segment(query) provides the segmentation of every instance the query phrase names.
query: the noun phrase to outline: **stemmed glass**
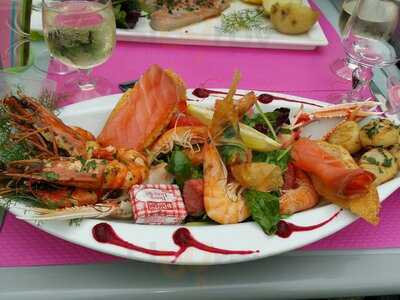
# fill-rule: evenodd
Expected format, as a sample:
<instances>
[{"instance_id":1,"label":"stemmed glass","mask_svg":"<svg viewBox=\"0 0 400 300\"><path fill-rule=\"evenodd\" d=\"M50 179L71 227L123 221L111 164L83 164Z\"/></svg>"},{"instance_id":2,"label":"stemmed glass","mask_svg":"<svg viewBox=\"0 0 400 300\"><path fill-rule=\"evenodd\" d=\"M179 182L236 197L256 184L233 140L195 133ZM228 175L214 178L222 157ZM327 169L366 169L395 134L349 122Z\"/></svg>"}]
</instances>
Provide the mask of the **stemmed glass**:
<instances>
[{"instance_id":1,"label":"stemmed glass","mask_svg":"<svg viewBox=\"0 0 400 300\"><path fill-rule=\"evenodd\" d=\"M352 78L352 72L356 66L348 61L348 59L344 57L335 60L330 66L331 71L337 76L345 80L350 81ZM345 30L344 29L357 3L357 0L344 0L342 4L341 11L339 18L339 30L342 37Z\"/></svg>"},{"instance_id":2,"label":"stemmed glass","mask_svg":"<svg viewBox=\"0 0 400 300\"><path fill-rule=\"evenodd\" d=\"M111 87L110 82L106 79L99 77L95 77L91 75L92 68L101 65L110 57L115 46L115 37L116 27L115 20L112 8L111 0L43 0L42 6L43 16L43 24L44 36L51 55L66 65L78 69L78 79L65 83L62 89L72 98L78 101L87 99L95 96L99 96L109 94Z\"/></svg>"},{"instance_id":3,"label":"stemmed glass","mask_svg":"<svg viewBox=\"0 0 400 300\"><path fill-rule=\"evenodd\" d=\"M400 49L394 47L395 35L396 31L400 30L400 23L399 18L400 12L399 1L395 0L359 0L356 5L353 12L344 28L342 43L348 60L357 66L352 73L352 91L345 95L342 99L343 102L349 102L365 100L364 91L369 85L373 75L373 68L382 68L396 63L400 58Z\"/></svg>"},{"instance_id":4,"label":"stemmed glass","mask_svg":"<svg viewBox=\"0 0 400 300\"><path fill-rule=\"evenodd\" d=\"M63 64L56 59L50 54L48 49L45 49L35 56L33 65L40 71L46 73L60 75L66 75L76 71L75 69ZM41 0L32 0L32 14L36 12L42 12L42 4Z\"/></svg>"}]
</instances>

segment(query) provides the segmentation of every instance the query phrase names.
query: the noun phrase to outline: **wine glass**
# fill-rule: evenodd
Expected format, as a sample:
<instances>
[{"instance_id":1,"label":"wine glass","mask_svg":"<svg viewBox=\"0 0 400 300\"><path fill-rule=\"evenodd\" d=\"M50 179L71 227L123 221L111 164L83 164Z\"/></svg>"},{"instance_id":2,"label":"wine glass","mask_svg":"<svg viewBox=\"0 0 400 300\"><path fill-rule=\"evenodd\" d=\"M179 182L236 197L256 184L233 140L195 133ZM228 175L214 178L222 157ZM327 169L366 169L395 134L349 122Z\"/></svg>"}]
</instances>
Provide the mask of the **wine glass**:
<instances>
[{"instance_id":1,"label":"wine glass","mask_svg":"<svg viewBox=\"0 0 400 300\"><path fill-rule=\"evenodd\" d=\"M33 64L35 68L42 72L51 74L60 75L66 75L76 71L75 69L63 64L51 55L48 49L45 49L35 56L34 62ZM42 0L32 0L32 14L42 12Z\"/></svg>"},{"instance_id":2,"label":"wine glass","mask_svg":"<svg viewBox=\"0 0 400 300\"><path fill-rule=\"evenodd\" d=\"M400 3L396 0L358 0L352 14L349 18L344 28L342 43L348 60L357 66L352 73L352 91L345 95L342 99L343 102L349 102L365 100L365 91L369 92L369 84L373 74L373 68L381 68L392 65L399 61L400 55L400 49L393 46L395 41L396 31L400 30L400 23L399 19L400 11Z\"/></svg>"},{"instance_id":3,"label":"wine glass","mask_svg":"<svg viewBox=\"0 0 400 300\"><path fill-rule=\"evenodd\" d=\"M65 83L62 89L70 96L77 101L83 100L97 96L108 95L112 87L108 80L100 77L95 77L91 75L92 68L103 64L111 55L116 42L115 37L116 27L111 0L43 0L42 5L43 16L42 20L43 24L44 36L46 43L52 56L68 66L78 69L78 79Z\"/></svg>"},{"instance_id":4,"label":"wine glass","mask_svg":"<svg viewBox=\"0 0 400 300\"><path fill-rule=\"evenodd\" d=\"M357 66L349 62L347 58L342 57L335 60L330 66L331 71L337 76L345 80L350 81L352 78L352 72ZM357 3L357 0L344 0L342 4L341 11L339 18L339 30L342 37L343 35L344 29Z\"/></svg>"}]
</instances>

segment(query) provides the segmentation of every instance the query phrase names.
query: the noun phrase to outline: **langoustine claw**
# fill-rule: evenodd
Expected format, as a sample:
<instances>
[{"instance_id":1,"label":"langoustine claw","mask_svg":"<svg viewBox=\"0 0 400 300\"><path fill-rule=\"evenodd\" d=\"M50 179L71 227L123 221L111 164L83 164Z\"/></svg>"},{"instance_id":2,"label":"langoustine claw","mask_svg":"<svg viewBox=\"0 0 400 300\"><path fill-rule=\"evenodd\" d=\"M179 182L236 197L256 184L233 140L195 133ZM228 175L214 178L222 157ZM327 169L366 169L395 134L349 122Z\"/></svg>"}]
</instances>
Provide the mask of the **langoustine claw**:
<instances>
[{"instance_id":1,"label":"langoustine claw","mask_svg":"<svg viewBox=\"0 0 400 300\"><path fill-rule=\"evenodd\" d=\"M378 115L382 113L380 112L369 111L379 105L377 102L371 101L364 101L364 102L333 105L317 109L309 113L305 112L302 105L300 109L295 116L292 121L292 129L303 127L312 122L323 119L330 118L343 118L346 120L357 120L369 116Z\"/></svg>"}]
</instances>

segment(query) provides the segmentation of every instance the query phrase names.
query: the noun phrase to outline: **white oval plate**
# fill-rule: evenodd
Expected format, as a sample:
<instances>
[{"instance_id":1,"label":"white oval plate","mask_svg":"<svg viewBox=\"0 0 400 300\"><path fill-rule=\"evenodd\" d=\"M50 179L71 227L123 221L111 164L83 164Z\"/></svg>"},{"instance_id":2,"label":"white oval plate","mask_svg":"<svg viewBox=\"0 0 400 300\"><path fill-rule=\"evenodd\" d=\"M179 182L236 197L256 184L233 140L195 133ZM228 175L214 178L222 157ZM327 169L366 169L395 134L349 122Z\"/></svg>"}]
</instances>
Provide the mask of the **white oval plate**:
<instances>
[{"instance_id":1,"label":"white oval plate","mask_svg":"<svg viewBox=\"0 0 400 300\"><path fill-rule=\"evenodd\" d=\"M327 224L315 230L302 232L296 232L286 239L275 236L266 236L255 222L227 225L187 226L194 237L205 244L219 248L235 250L257 250L260 252L247 255L227 255L210 253L193 248L189 248L177 259L176 264L199 265L225 264L252 260L274 255L295 249L319 240L336 232L355 221L357 217L347 211L341 211L337 217ZM66 221L46 221L38 225L32 222L32 224L49 233L65 240L102 252L126 258L157 263L172 263L174 257L168 256L154 256L130 250L109 244L102 244L95 241L91 233L93 226L101 222L106 222L110 224L121 238L127 241L143 247L158 250L167 250L174 251L179 249L172 239L173 234L180 226L140 225L124 221L87 219L75 226ZM96 134L99 133L109 113L115 105L121 94L102 97L68 106L62 109L60 116L67 124L80 126ZM286 220L292 223L305 226L317 224L328 219L339 210L338 206L330 204L295 214ZM325 121L312 124L305 130L303 135L319 137L334 125L335 121ZM400 186L400 177L396 178L378 187L380 202L384 200ZM286 106L295 112L301 104L275 100L270 104L262 106L265 111L270 111L276 108ZM314 104L325 106L327 103L299 97L283 95L292 99L307 102L311 105L305 105L305 109L312 109ZM24 214L24 207L14 206L9 210L17 216ZM206 100L198 103L210 107L214 101L213 96ZM195 98L189 90L189 98Z\"/></svg>"}]
</instances>

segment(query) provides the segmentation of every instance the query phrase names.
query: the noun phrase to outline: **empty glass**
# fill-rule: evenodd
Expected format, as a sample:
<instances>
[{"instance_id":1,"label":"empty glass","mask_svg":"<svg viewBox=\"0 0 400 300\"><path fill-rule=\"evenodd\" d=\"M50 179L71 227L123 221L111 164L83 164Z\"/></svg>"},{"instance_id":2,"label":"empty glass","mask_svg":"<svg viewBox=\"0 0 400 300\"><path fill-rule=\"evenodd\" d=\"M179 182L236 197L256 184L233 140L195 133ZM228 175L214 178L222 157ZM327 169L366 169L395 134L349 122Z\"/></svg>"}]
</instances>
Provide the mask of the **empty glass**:
<instances>
[{"instance_id":1,"label":"empty glass","mask_svg":"<svg viewBox=\"0 0 400 300\"><path fill-rule=\"evenodd\" d=\"M400 12L398 0L359 0L354 7L353 13L349 18L343 30L343 36L342 43L348 60L356 66L352 73L352 91L345 95L341 101L345 102L360 101L366 98L364 91L368 88L373 75L373 68L379 68L388 66L396 63L400 57L399 48L394 48L396 33L400 28L399 16Z\"/></svg>"}]
</instances>

